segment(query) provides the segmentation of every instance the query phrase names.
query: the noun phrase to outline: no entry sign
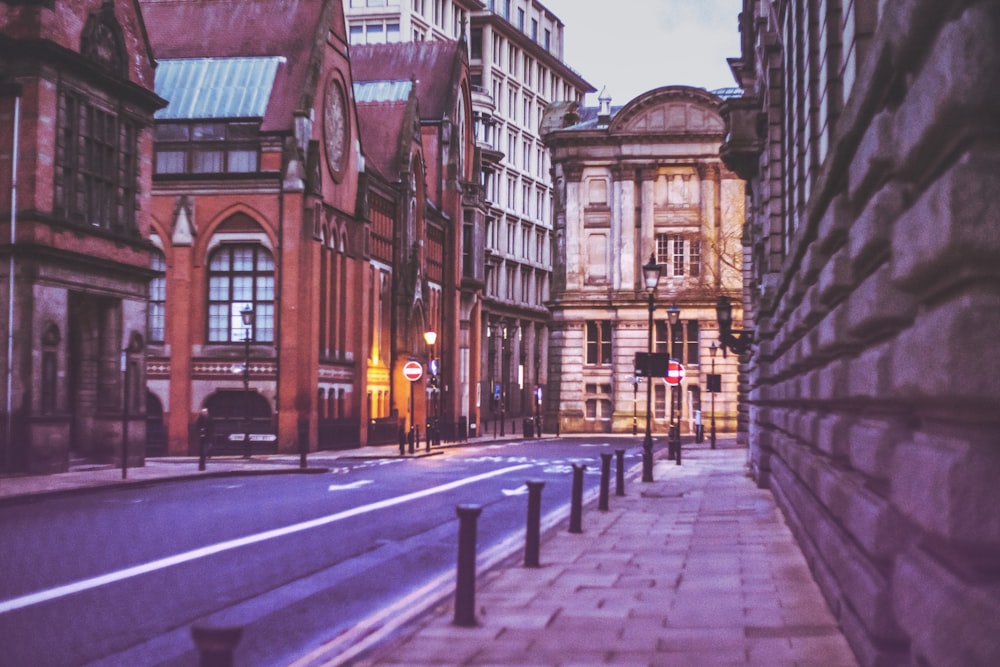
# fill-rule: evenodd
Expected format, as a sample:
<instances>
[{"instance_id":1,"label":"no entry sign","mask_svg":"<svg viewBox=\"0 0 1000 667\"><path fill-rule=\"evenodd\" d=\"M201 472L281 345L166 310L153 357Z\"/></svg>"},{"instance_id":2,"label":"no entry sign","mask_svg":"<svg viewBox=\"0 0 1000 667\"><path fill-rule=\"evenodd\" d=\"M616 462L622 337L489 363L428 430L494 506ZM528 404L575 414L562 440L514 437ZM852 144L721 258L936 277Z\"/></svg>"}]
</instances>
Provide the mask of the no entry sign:
<instances>
[{"instance_id":1,"label":"no entry sign","mask_svg":"<svg viewBox=\"0 0 1000 667\"><path fill-rule=\"evenodd\" d=\"M403 374L406 379L412 382L418 381L423 376L423 369L420 363L416 361L407 361L403 368Z\"/></svg>"},{"instance_id":2,"label":"no entry sign","mask_svg":"<svg viewBox=\"0 0 1000 667\"><path fill-rule=\"evenodd\" d=\"M682 364L675 360L670 360L668 364L665 380L668 385L674 386L679 385L685 376L685 370Z\"/></svg>"}]
</instances>

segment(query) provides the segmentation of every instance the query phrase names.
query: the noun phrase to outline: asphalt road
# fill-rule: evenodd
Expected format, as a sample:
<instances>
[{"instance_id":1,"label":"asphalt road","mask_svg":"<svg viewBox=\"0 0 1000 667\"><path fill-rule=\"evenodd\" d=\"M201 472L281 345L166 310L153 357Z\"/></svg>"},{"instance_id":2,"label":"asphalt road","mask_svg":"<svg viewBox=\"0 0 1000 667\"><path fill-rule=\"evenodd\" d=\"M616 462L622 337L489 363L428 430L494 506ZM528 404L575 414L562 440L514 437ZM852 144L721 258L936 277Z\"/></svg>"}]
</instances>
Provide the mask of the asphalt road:
<instances>
[{"instance_id":1,"label":"asphalt road","mask_svg":"<svg viewBox=\"0 0 1000 667\"><path fill-rule=\"evenodd\" d=\"M600 452L626 448L626 468L638 462L641 452L632 441L593 440L529 441L445 450L443 455L419 459L339 459L330 474L204 479L160 484L146 488L112 489L0 508L3 566L0 575L0 665L192 665L198 663L189 628L196 623L243 626L245 632L236 652L237 665L285 665L339 636L346 637L364 621L392 614L402 601L411 607L434 582L453 584L458 526L455 509L458 504L480 504L484 508L478 523L479 554L522 553L527 500L525 480L543 480L542 515L564 511L570 500L571 464L587 463L586 490L599 486Z\"/></svg>"}]
</instances>

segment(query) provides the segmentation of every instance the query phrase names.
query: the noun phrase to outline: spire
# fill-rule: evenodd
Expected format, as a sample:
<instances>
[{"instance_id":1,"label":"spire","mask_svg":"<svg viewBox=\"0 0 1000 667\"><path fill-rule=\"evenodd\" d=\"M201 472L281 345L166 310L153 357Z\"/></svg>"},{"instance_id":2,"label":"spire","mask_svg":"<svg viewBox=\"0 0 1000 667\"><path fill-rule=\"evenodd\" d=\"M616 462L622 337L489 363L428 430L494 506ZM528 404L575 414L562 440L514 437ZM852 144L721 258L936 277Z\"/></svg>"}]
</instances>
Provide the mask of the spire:
<instances>
[{"instance_id":1,"label":"spire","mask_svg":"<svg viewBox=\"0 0 1000 667\"><path fill-rule=\"evenodd\" d=\"M611 97L607 92L607 88L605 85L602 89L598 99L599 103L598 116L598 125L606 126L610 123L611 115Z\"/></svg>"}]
</instances>

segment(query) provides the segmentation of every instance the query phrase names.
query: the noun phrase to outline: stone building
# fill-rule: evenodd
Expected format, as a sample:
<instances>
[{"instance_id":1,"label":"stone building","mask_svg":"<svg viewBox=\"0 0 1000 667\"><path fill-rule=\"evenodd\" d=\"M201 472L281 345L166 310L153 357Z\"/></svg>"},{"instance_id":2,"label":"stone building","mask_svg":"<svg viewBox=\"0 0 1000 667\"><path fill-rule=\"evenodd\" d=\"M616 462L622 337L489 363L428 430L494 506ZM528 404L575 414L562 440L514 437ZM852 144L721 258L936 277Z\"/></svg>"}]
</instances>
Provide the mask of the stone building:
<instances>
[{"instance_id":1,"label":"stone building","mask_svg":"<svg viewBox=\"0 0 1000 667\"><path fill-rule=\"evenodd\" d=\"M145 455L146 297L152 247L149 243L152 115L165 102L154 94L153 57L136 3L87 0L60 2L27 0L0 3L0 283L0 321L7 343L0 346L2 423L0 471L63 472L73 457L141 464Z\"/></svg>"},{"instance_id":2,"label":"stone building","mask_svg":"<svg viewBox=\"0 0 1000 667\"><path fill-rule=\"evenodd\" d=\"M1000 359L995 333L1000 329L1000 221L994 196L1000 188L1000 102L996 79L1000 66L1000 4L994 1L898 0L809 3L769 0L744 0L740 19L741 53L730 65L744 93L723 106L728 132L721 159L748 181L749 307L758 345L748 364L751 457L757 481L773 490L859 660L863 665L992 665L1000 663L1000 485Z\"/></svg>"},{"instance_id":3,"label":"stone building","mask_svg":"<svg viewBox=\"0 0 1000 667\"><path fill-rule=\"evenodd\" d=\"M156 116L151 237L158 250L152 265L161 272L150 288L149 356L151 405L162 410L166 452L179 455L195 448L191 427L200 409L207 408L215 424L215 449L243 451L247 433L256 452L357 446L366 442L369 417L367 399L370 299L369 225L359 187L363 165L341 0L143 0L141 4L158 62L156 89L171 103Z\"/></svg>"},{"instance_id":4,"label":"stone building","mask_svg":"<svg viewBox=\"0 0 1000 667\"><path fill-rule=\"evenodd\" d=\"M652 335L652 350L682 363L686 375L677 389L668 388L663 375L653 378L650 406L653 432L666 434L670 423L680 423L681 432L693 433L699 413L707 429L711 415L711 397L706 391L707 375L713 371L723 376L722 392L716 396L714 413L720 430L735 430L737 410L737 357L710 351L717 344L716 305L719 296L734 299L737 321L740 317L744 182L719 162L724 127L719 112L720 98L704 89L670 85L643 94L619 108L602 95L597 108L565 103L550 105L540 129L552 156L555 189L553 270L547 411L546 421L557 423L560 432L635 432L646 415L647 380L637 373L636 353L646 353ZM652 257L662 273L655 296L653 329L649 325L649 303L641 269ZM680 310L676 324L668 322L667 309L673 307Z\"/></svg>"}]
</instances>

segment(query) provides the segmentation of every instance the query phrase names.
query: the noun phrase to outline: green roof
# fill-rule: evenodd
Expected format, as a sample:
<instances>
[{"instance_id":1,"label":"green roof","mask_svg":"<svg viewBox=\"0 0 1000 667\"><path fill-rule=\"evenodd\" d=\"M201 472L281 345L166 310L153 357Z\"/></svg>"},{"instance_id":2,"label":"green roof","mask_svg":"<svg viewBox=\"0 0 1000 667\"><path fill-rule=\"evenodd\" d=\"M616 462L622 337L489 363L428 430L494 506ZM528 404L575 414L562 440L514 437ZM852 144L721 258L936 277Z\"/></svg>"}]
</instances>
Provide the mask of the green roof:
<instances>
[{"instance_id":1,"label":"green roof","mask_svg":"<svg viewBox=\"0 0 1000 667\"><path fill-rule=\"evenodd\" d=\"M226 118L263 118L266 112L278 67L286 59L278 56L254 57L167 59L158 61L155 80L156 93L168 101L169 105L155 113L155 120L180 120Z\"/></svg>"}]
</instances>

